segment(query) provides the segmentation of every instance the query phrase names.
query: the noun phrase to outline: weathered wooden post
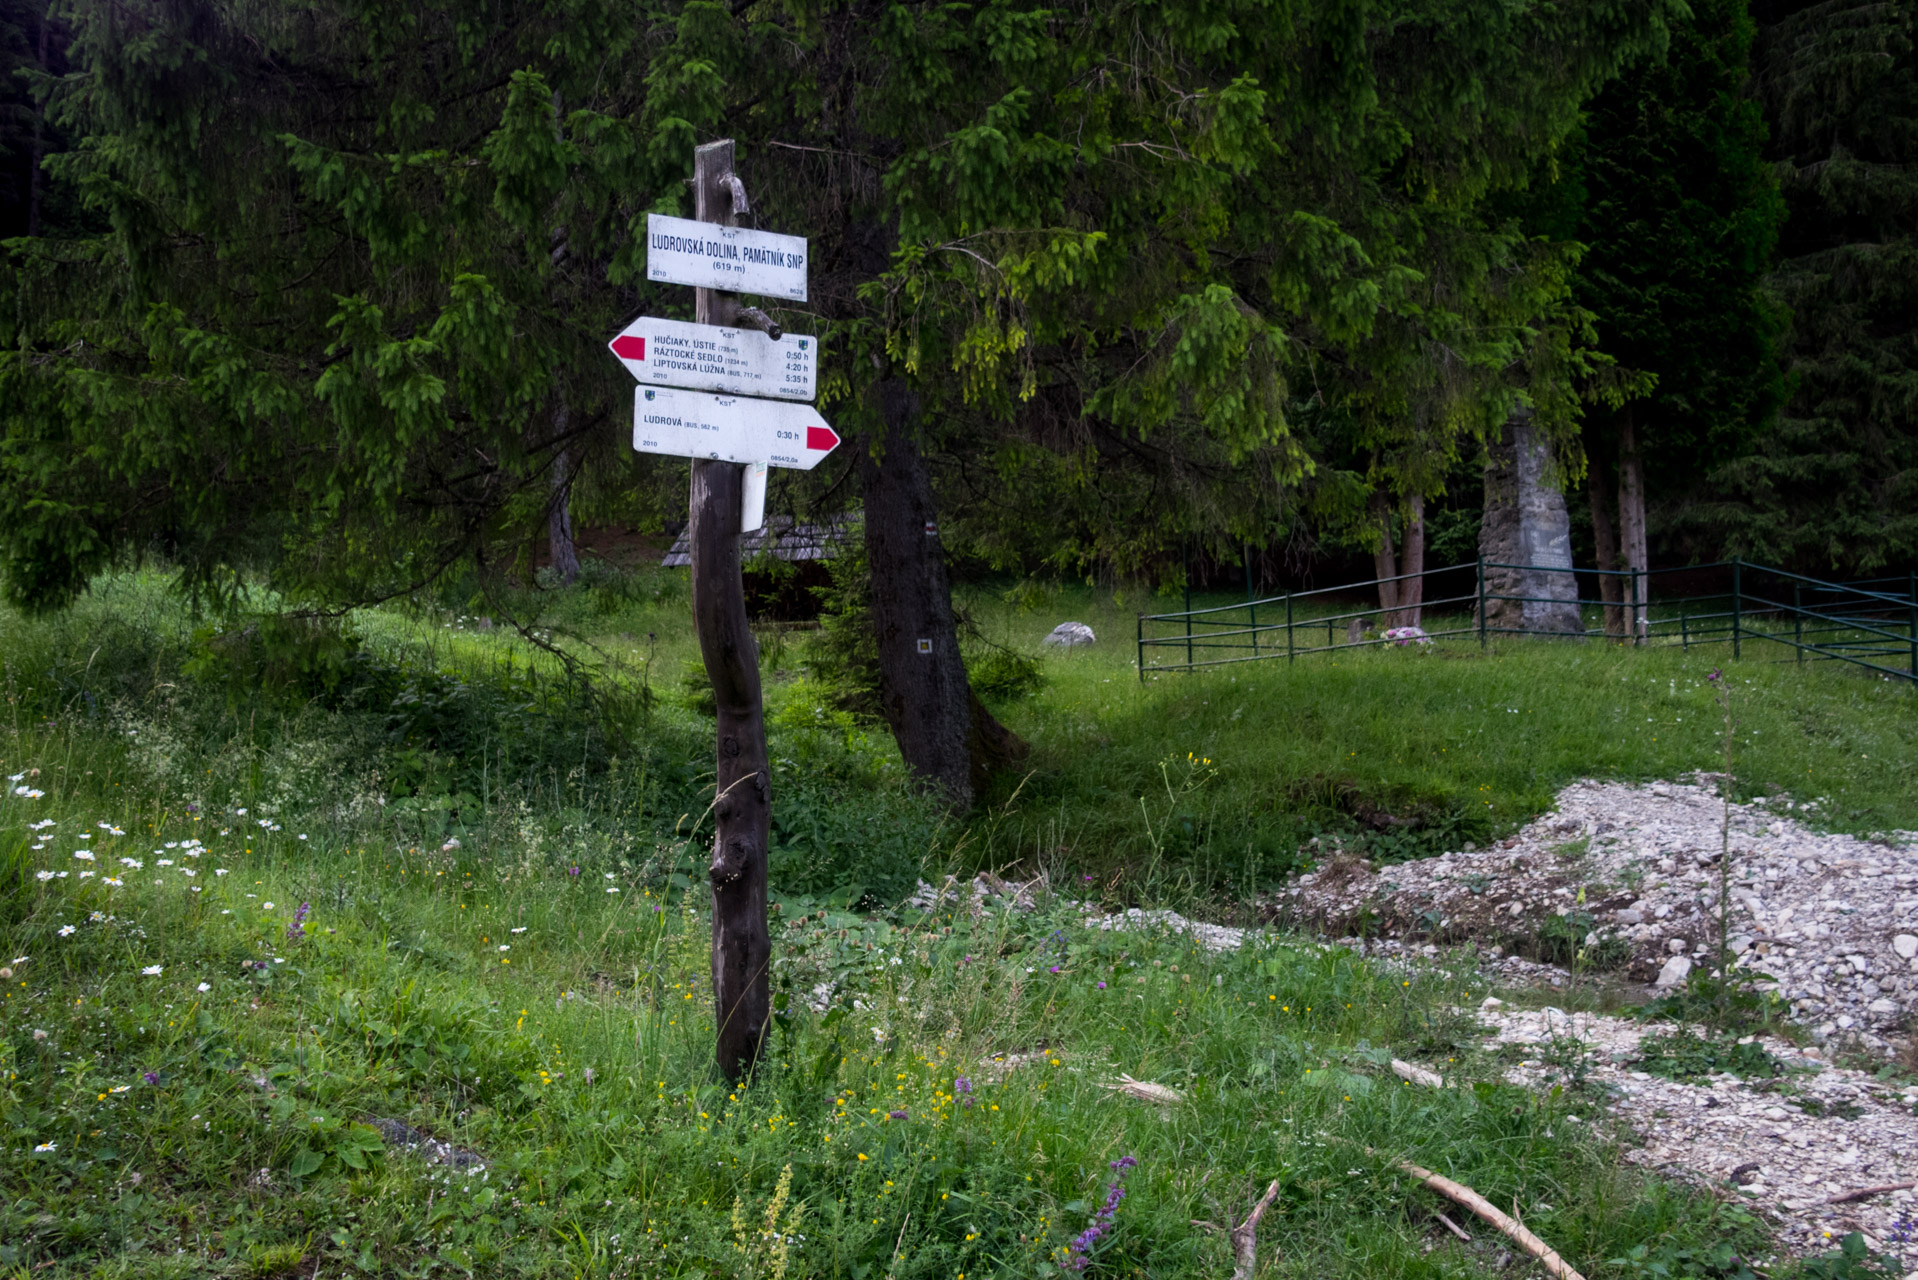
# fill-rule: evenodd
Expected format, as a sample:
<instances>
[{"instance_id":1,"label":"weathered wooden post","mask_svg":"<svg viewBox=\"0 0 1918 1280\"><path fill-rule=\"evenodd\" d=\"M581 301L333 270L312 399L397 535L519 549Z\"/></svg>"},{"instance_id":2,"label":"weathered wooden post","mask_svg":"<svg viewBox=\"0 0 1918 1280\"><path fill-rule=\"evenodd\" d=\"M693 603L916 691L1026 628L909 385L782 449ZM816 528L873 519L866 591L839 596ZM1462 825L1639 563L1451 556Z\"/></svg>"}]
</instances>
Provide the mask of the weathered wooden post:
<instances>
[{"instance_id":1,"label":"weathered wooden post","mask_svg":"<svg viewBox=\"0 0 1918 1280\"><path fill-rule=\"evenodd\" d=\"M744 463L697 458L692 462L689 537L692 603L698 642L716 703L716 761L715 838L709 874L713 898L711 962L717 1028L716 1059L721 1076L736 1081L751 1073L770 1018L768 888L771 792L757 651L744 602L740 545ZM733 167L734 143L729 139L699 147L695 154L696 220L733 226L745 193ZM699 287L695 302L697 324L735 327L741 306L735 293Z\"/></svg>"},{"instance_id":2,"label":"weathered wooden post","mask_svg":"<svg viewBox=\"0 0 1918 1280\"><path fill-rule=\"evenodd\" d=\"M739 305L740 291L804 303L807 297L807 245L803 238L736 226L748 196L734 169L734 146L730 139L698 148L695 154L695 220L648 215L647 279L696 288L696 324L642 315L607 343L636 381L633 445L636 451L692 458L689 531L693 612L699 644L716 703L715 838L709 875L713 896L712 953L718 1070L731 1082L749 1075L760 1051L770 1016L767 904L771 793L757 653L743 599L740 535L762 524L768 466L809 471L840 445L839 437L809 403L816 395L817 338L785 333L764 311Z\"/></svg>"}]
</instances>

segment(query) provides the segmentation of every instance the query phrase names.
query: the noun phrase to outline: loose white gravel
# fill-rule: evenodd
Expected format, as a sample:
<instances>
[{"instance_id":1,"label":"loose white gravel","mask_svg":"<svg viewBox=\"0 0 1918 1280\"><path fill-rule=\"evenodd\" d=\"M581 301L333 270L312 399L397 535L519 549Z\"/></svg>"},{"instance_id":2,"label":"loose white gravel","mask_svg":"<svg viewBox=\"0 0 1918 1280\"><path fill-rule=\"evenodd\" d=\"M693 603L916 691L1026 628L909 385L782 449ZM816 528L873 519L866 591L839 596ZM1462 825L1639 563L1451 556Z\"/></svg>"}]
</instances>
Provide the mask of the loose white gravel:
<instances>
[{"instance_id":1,"label":"loose white gravel","mask_svg":"<svg viewBox=\"0 0 1918 1280\"><path fill-rule=\"evenodd\" d=\"M1538 1050L1505 1072L1511 1082L1543 1090L1582 1073L1584 1086L1612 1099L1607 1110L1636 1138L1625 1145L1626 1160L1675 1176L1730 1190L1776 1224L1780 1242L1797 1254L1821 1251L1850 1231L1862 1231L1875 1250L1900 1255L1907 1266L1918 1266L1918 1194L1906 1189L1834 1206L1831 1198L1865 1188L1918 1180L1918 1086L1887 1085L1862 1072L1833 1066L1776 1038L1755 1038L1789 1069L1784 1078L1743 1080L1725 1072L1695 1082L1669 1080L1631 1068L1643 1037L1673 1028L1597 1014L1511 1008L1493 999L1475 1017L1495 1032L1491 1043Z\"/></svg>"},{"instance_id":2,"label":"loose white gravel","mask_svg":"<svg viewBox=\"0 0 1918 1280\"><path fill-rule=\"evenodd\" d=\"M1561 791L1555 808L1496 846L1371 870L1349 859L1302 878L1280 898L1285 913L1337 936L1364 925L1390 939L1477 940L1489 958L1540 934L1553 917L1584 913L1592 919L1581 943L1593 957L1623 947L1630 976L1670 988L1715 955L1723 803L1707 783L1577 783ZM1820 833L1799 819L1801 811L1757 801L1730 807L1729 933L1736 966L1774 979L1756 985L1779 992L1819 1044L1834 1039L1887 1055L1918 1013L1918 832L1892 832L1870 839Z\"/></svg>"}]
</instances>

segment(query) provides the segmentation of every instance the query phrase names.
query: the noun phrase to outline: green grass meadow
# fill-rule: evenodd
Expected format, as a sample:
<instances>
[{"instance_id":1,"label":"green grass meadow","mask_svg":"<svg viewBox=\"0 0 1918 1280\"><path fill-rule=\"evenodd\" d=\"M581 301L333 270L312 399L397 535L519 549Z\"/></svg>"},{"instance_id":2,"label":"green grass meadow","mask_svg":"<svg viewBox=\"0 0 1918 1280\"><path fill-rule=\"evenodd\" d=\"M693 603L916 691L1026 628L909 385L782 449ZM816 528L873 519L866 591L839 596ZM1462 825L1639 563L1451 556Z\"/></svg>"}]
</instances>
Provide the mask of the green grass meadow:
<instances>
[{"instance_id":1,"label":"green grass meadow","mask_svg":"<svg viewBox=\"0 0 1918 1280\"><path fill-rule=\"evenodd\" d=\"M1214 957L1176 936L1097 930L1061 899L1026 914L903 907L915 879L985 866L1046 872L1078 896L1227 915L1301 865L1303 840L1331 834L1385 856L1413 856L1522 823L1575 777L1669 778L1720 764L1722 724L1703 675L1729 666L1740 791L1820 802L1819 819L1849 831L1918 827L1912 693L1842 672L1591 645L1524 643L1430 653L1371 651L1139 683L1126 601L1067 591L1028 609L979 589L968 606L983 635L1038 658L1043 686L996 708L1034 751L970 819L953 820L912 795L887 734L835 710L792 636L765 644L774 787L775 1026L755 1081L735 1091L714 1080L703 871L712 729L680 692L690 644L683 578L602 574L550 599L555 645L603 664L597 693L568 683L551 656L454 599L359 616L352 644L195 621L149 576L116 577L57 620L0 616L6 712L0 739L0 964L0 1276L894 1277L1225 1276L1232 1266L1223 1233L1275 1178L1282 1191L1260 1234L1263 1276L1506 1277L1494 1233L1455 1242L1393 1162L1408 1157L1508 1204L1587 1276L1737 1276L1768 1251L1764 1224L1723 1194L1662 1181L1625 1163L1576 1078L1539 1094L1504 1085L1467 1012L1487 990L1445 967L1406 973L1284 935ZM368 1122L392 1118L477 1156L459 1168L381 1142ZM1037 638L1068 616L1099 629L1098 648L1044 655ZM1388 1070L1393 1055L1437 1063L1467 1087L1420 1091ZM1166 1106L1113 1090L1123 1074L1180 1091Z\"/></svg>"}]
</instances>

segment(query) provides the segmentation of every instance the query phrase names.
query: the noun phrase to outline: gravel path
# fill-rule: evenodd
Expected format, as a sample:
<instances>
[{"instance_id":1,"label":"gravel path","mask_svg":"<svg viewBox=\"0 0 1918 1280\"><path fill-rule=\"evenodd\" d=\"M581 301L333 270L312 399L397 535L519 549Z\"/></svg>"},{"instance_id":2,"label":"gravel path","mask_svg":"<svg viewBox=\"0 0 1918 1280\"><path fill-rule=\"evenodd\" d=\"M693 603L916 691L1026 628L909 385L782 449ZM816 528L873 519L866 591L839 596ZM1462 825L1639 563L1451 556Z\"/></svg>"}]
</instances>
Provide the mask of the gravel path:
<instances>
[{"instance_id":1,"label":"gravel path","mask_svg":"<svg viewBox=\"0 0 1918 1280\"><path fill-rule=\"evenodd\" d=\"M1480 1022L1495 1031L1495 1043L1538 1050L1505 1072L1512 1082L1542 1088L1564 1079L1577 1061L1587 1084L1611 1094L1610 1113L1632 1130L1642 1145L1628 1145L1626 1159L1663 1172L1728 1188L1777 1224L1781 1243L1798 1253L1817 1252L1852 1230L1863 1231L1875 1249L1900 1255L1908 1267L1918 1267L1918 1195L1908 1188L1838 1205L1830 1200L1865 1188L1918 1180L1918 1085L1897 1086L1805 1056L1783 1041L1760 1037L1756 1040L1790 1069L1779 1079L1745 1079L1723 1072L1695 1081L1674 1081L1631 1069L1643 1037L1671 1028L1601 1015L1504 1007L1494 1000L1476 1012Z\"/></svg>"},{"instance_id":2,"label":"gravel path","mask_svg":"<svg viewBox=\"0 0 1918 1280\"><path fill-rule=\"evenodd\" d=\"M1557 936L1595 960L1622 960L1629 977L1666 987L1683 981L1693 966L1708 963L1715 940L1724 805L1705 785L1578 782L1562 791L1555 809L1496 846L1372 870L1355 859L1333 857L1282 895L1281 912L1331 935L1364 931L1406 941L1475 942L1489 959ZM1788 809L1757 802L1730 808L1730 942L1740 967L1776 978L1758 987L1780 992L1819 1044L1835 1039L1889 1055L1918 1012L1918 832L1893 832L1872 840L1815 832Z\"/></svg>"}]
</instances>

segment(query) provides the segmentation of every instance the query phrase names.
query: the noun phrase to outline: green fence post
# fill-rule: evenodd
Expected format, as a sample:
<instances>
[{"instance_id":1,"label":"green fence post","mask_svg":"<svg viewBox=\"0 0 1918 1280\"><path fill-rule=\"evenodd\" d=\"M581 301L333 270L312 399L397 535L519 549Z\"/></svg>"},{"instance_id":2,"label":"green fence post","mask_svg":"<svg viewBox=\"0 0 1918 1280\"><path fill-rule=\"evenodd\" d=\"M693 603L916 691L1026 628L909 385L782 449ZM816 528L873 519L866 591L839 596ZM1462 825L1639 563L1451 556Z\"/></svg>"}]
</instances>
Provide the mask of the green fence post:
<instances>
[{"instance_id":1,"label":"green fence post","mask_svg":"<svg viewBox=\"0 0 1918 1280\"><path fill-rule=\"evenodd\" d=\"M1250 558L1249 543L1242 543L1245 568L1245 581L1248 607L1249 625L1251 633L1251 647L1255 656L1259 649L1256 616L1256 607Z\"/></svg>"},{"instance_id":2,"label":"green fence post","mask_svg":"<svg viewBox=\"0 0 1918 1280\"><path fill-rule=\"evenodd\" d=\"M1688 652L1689 645L1688 640L1688 602L1682 598L1680 603L1681 609L1681 647L1682 651Z\"/></svg>"},{"instance_id":3,"label":"green fence post","mask_svg":"<svg viewBox=\"0 0 1918 1280\"><path fill-rule=\"evenodd\" d=\"M1802 584L1794 582L1794 641L1798 663L1802 665L1804 661L1804 649L1802 641L1802 623L1803 619L1802 604Z\"/></svg>"},{"instance_id":4,"label":"green fence post","mask_svg":"<svg viewBox=\"0 0 1918 1280\"><path fill-rule=\"evenodd\" d=\"M1293 609L1292 593L1288 592L1285 597L1286 607L1286 619L1288 662L1295 661L1295 653L1293 627L1294 616Z\"/></svg>"},{"instance_id":5,"label":"green fence post","mask_svg":"<svg viewBox=\"0 0 1918 1280\"><path fill-rule=\"evenodd\" d=\"M1143 614L1137 615L1137 647L1138 659L1137 664L1140 682L1144 683L1145 666L1143 648Z\"/></svg>"},{"instance_id":6,"label":"green fence post","mask_svg":"<svg viewBox=\"0 0 1918 1280\"><path fill-rule=\"evenodd\" d=\"M1487 647L1485 568L1482 556L1477 563L1477 614L1479 637L1482 649Z\"/></svg>"},{"instance_id":7,"label":"green fence post","mask_svg":"<svg viewBox=\"0 0 1918 1280\"><path fill-rule=\"evenodd\" d=\"M1193 662L1191 584L1191 561L1188 547L1186 558L1184 588L1184 618L1187 664L1189 670Z\"/></svg>"},{"instance_id":8,"label":"green fence post","mask_svg":"<svg viewBox=\"0 0 1918 1280\"><path fill-rule=\"evenodd\" d=\"M1731 639L1734 659L1740 658L1741 654L1740 640L1742 623L1742 594L1741 561L1735 556L1731 562L1732 574L1732 632Z\"/></svg>"}]
</instances>

